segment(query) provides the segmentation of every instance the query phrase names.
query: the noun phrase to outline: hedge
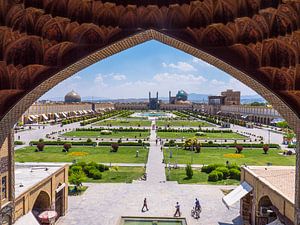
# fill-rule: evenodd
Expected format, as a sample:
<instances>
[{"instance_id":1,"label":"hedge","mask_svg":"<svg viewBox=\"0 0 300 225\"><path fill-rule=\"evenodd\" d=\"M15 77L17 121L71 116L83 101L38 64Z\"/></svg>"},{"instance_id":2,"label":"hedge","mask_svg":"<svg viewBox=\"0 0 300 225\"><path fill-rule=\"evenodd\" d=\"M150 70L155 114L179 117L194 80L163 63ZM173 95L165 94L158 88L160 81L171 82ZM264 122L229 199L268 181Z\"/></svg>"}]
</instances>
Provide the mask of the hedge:
<instances>
[{"instance_id":1,"label":"hedge","mask_svg":"<svg viewBox=\"0 0 300 225\"><path fill-rule=\"evenodd\" d=\"M92 131L101 132L103 130L108 130L114 132L148 132L149 130L150 129L146 129L142 128L144 129L132 128L114 128L108 129L100 127L101 128L76 128L76 131Z\"/></svg>"},{"instance_id":2,"label":"hedge","mask_svg":"<svg viewBox=\"0 0 300 225\"><path fill-rule=\"evenodd\" d=\"M95 142L78 142L62 141L44 141L43 143L46 145L65 145L63 144L68 143L72 144L72 146L93 146L98 144ZM33 145L38 145L36 144L40 141L32 141L28 144Z\"/></svg>"},{"instance_id":3,"label":"hedge","mask_svg":"<svg viewBox=\"0 0 300 225\"><path fill-rule=\"evenodd\" d=\"M293 149L297 146L294 144L288 144L288 148L293 148Z\"/></svg>"},{"instance_id":4,"label":"hedge","mask_svg":"<svg viewBox=\"0 0 300 225\"><path fill-rule=\"evenodd\" d=\"M231 130L223 130L207 129L193 129L193 128L181 130L179 129L171 129L161 128L162 127L158 128L158 132L169 132L182 133L193 132L197 132L214 133L233 133L233 131Z\"/></svg>"},{"instance_id":5,"label":"hedge","mask_svg":"<svg viewBox=\"0 0 300 225\"><path fill-rule=\"evenodd\" d=\"M14 145L23 145L24 143L25 142L19 141L14 141Z\"/></svg>"},{"instance_id":6,"label":"hedge","mask_svg":"<svg viewBox=\"0 0 300 225\"><path fill-rule=\"evenodd\" d=\"M123 114L122 113L122 111L109 111L111 112L107 112L102 115L99 115L95 118L90 119L82 121L80 124L80 126L84 126L88 124L94 123L102 120L107 119L114 116L119 115Z\"/></svg>"},{"instance_id":7,"label":"hedge","mask_svg":"<svg viewBox=\"0 0 300 225\"><path fill-rule=\"evenodd\" d=\"M244 148L263 148L264 144L260 143L252 143L254 144L246 143L221 143L223 144L215 143L201 143L201 147L226 147L233 148L237 146L235 145L239 145L243 147ZM166 143L165 142L164 147L176 147L174 146L183 147L184 145L184 143L178 143L174 142L176 143ZM275 148L279 149L281 147L277 144L269 144L269 148Z\"/></svg>"},{"instance_id":8,"label":"hedge","mask_svg":"<svg viewBox=\"0 0 300 225\"><path fill-rule=\"evenodd\" d=\"M122 142L117 144L120 146L150 146L150 143L146 143L144 142L140 143L136 142ZM98 145L101 146L112 146L110 145L116 142L114 142L99 142Z\"/></svg>"},{"instance_id":9,"label":"hedge","mask_svg":"<svg viewBox=\"0 0 300 225\"><path fill-rule=\"evenodd\" d=\"M233 169L229 169L230 177L232 179L240 180L240 178L241 172L239 170L232 168Z\"/></svg>"}]
</instances>

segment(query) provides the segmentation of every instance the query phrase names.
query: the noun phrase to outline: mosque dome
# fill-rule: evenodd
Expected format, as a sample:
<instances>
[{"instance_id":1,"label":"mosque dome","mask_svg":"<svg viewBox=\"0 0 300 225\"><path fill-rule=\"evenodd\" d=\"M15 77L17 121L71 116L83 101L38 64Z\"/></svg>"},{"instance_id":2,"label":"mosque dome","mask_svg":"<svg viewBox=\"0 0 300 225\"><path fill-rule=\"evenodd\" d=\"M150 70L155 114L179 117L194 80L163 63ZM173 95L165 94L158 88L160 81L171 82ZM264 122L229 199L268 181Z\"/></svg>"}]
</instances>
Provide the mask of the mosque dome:
<instances>
[{"instance_id":1,"label":"mosque dome","mask_svg":"<svg viewBox=\"0 0 300 225\"><path fill-rule=\"evenodd\" d=\"M179 101L187 101L188 97L187 91L186 93L184 90L179 90L177 94L176 95L176 100Z\"/></svg>"},{"instance_id":2,"label":"mosque dome","mask_svg":"<svg viewBox=\"0 0 300 225\"><path fill-rule=\"evenodd\" d=\"M65 97L65 102L68 103L77 102L81 102L81 96L79 94L72 90L72 91L66 94Z\"/></svg>"}]
</instances>

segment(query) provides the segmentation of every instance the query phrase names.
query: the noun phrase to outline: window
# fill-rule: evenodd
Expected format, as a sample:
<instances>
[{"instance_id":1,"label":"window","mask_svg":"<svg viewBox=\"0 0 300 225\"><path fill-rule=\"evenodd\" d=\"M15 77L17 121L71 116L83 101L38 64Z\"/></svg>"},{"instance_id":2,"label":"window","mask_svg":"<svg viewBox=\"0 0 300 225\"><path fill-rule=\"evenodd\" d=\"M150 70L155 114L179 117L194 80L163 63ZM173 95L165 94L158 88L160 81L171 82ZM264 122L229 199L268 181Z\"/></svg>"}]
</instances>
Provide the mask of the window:
<instances>
[{"instance_id":1,"label":"window","mask_svg":"<svg viewBox=\"0 0 300 225\"><path fill-rule=\"evenodd\" d=\"M2 183L1 181L2 187L1 191L2 193L2 200L7 198L7 177L5 176L3 177L2 178Z\"/></svg>"}]
</instances>

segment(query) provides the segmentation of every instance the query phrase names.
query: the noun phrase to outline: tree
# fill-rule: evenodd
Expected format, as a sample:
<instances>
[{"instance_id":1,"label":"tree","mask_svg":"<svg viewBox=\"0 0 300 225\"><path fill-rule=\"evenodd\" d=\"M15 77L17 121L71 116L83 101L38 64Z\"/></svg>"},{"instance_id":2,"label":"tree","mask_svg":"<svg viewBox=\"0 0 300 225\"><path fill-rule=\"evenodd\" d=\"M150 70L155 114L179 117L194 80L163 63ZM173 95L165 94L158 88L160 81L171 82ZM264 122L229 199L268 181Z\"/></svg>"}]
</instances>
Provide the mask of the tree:
<instances>
[{"instance_id":1,"label":"tree","mask_svg":"<svg viewBox=\"0 0 300 225\"><path fill-rule=\"evenodd\" d=\"M281 122L277 122L276 126L282 128L288 128L288 123L285 121L279 121Z\"/></svg>"},{"instance_id":2,"label":"tree","mask_svg":"<svg viewBox=\"0 0 300 225\"><path fill-rule=\"evenodd\" d=\"M186 168L185 169L187 178L190 179L193 177L193 172L192 168L190 164L187 164Z\"/></svg>"},{"instance_id":3,"label":"tree","mask_svg":"<svg viewBox=\"0 0 300 225\"><path fill-rule=\"evenodd\" d=\"M265 154L267 154L269 149L269 144L268 146L267 144L263 146L264 155Z\"/></svg>"},{"instance_id":4,"label":"tree","mask_svg":"<svg viewBox=\"0 0 300 225\"><path fill-rule=\"evenodd\" d=\"M74 173L73 171L69 177L69 181L70 183L75 185L76 187L76 191L77 189L77 187L83 184L81 183L84 182L86 179L85 173L81 170L75 172Z\"/></svg>"},{"instance_id":5,"label":"tree","mask_svg":"<svg viewBox=\"0 0 300 225\"><path fill-rule=\"evenodd\" d=\"M201 149L201 146L199 142L196 146L196 153L200 153Z\"/></svg>"},{"instance_id":6,"label":"tree","mask_svg":"<svg viewBox=\"0 0 300 225\"><path fill-rule=\"evenodd\" d=\"M37 145L37 150L39 151L43 151L44 150L44 146L45 146L44 142L38 142Z\"/></svg>"},{"instance_id":7,"label":"tree","mask_svg":"<svg viewBox=\"0 0 300 225\"><path fill-rule=\"evenodd\" d=\"M198 142L197 138L190 138L186 140L184 144L184 148L187 149L195 150L194 149L194 148L197 144Z\"/></svg>"},{"instance_id":8,"label":"tree","mask_svg":"<svg viewBox=\"0 0 300 225\"><path fill-rule=\"evenodd\" d=\"M240 154L242 152L243 148L244 147L240 145L236 145L236 153Z\"/></svg>"},{"instance_id":9,"label":"tree","mask_svg":"<svg viewBox=\"0 0 300 225\"><path fill-rule=\"evenodd\" d=\"M63 151L65 152L69 152L69 150L72 146L72 144L70 143L64 143L63 148L64 148Z\"/></svg>"},{"instance_id":10,"label":"tree","mask_svg":"<svg viewBox=\"0 0 300 225\"><path fill-rule=\"evenodd\" d=\"M111 148L111 152L117 152L119 147L120 146L116 143L112 143L114 144L111 144L112 150Z\"/></svg>"}]
</instances>

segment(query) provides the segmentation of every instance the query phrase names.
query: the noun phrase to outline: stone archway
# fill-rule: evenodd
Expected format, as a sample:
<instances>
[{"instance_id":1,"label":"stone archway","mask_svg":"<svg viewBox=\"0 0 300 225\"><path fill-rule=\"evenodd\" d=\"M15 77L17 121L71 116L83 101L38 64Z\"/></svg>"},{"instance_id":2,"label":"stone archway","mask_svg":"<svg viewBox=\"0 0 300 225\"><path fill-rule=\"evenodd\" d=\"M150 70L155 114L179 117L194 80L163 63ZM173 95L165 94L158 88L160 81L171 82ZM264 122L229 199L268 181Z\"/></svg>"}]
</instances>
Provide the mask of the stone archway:
<instances>
[{"instance_id":1,"label":"stone archway","mask_svg":"<svg viewBox=\"0 0 300 225\"><path fill-rule=\"evenodd\" d=\"M300 135L300 122L299 118L300 106L300 67L299 63L300 55L300 3L295 1L243 0L202 0L189 1L169 0L156 1L148 0L128 0L124 1L114 0L97 1L65 0L0 0L0 146L3 144L11 129L23 112L36 100L47 91L76 72L98 61L143 42L154 39L204 60L228 73L253 89L269 101L294 129L299 139ZM296 168L297 168L295 205L296 223L300 225L300 158L298 146Z\"/></svg>"},{"instance_id":2,"label":"stone archway","mask_svg":"<svg viewBox=\"0 0 300 225\"><path fill-rule=\"evenodd\" d=\"M51 201L50 197L48 193L44 191L41 191L37 197L35 201L33 206L32 211L36 218L42 212L50 209L51 205Z\"/></svg>"},{"instance_id":3,"label":"stone archway","mask_svg":"<svg viewBox=\"0 0 300 225\"><path fill-rule=\"evenodd\" d=\"M273 204L271 200L268 196L264 196L260 198L258 204L258 208L259 212L257 217L256 219L256 223L261 225L270 223L276 219L276 214L277 213L273 212Z\"/></svg>"}]
</instances>

